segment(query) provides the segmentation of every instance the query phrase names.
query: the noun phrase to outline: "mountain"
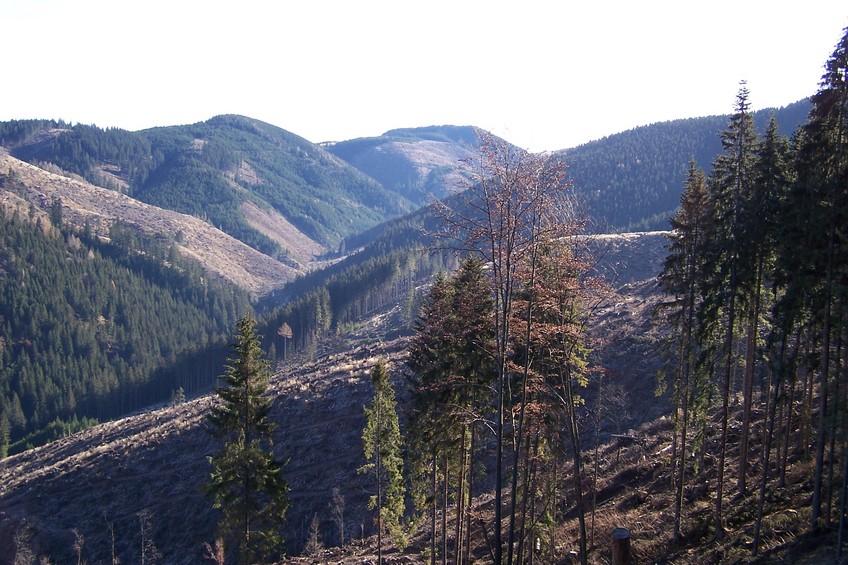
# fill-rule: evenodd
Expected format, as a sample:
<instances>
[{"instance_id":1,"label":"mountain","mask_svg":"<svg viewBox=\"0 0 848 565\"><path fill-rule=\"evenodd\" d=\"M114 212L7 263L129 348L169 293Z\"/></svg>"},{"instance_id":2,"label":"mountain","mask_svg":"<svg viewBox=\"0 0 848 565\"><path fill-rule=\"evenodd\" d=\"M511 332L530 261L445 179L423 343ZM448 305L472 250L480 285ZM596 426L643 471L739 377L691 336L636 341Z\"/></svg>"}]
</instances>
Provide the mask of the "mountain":
<instances>
[{"instance_id":1,"label":"mountain","mask_svg":"<svg viewBox=\"0 0 848 565\"><path fill-rule=\"evenodd\" d=\"M445 256L420 254L423 228L434 231L434 220L423 208L410 215L401 215L464 185L463 161L474 156L483 132L471 127L442 126L392 130L378 137L317 146L284 130L240 116L220 116L202 123L133 132L37 120L0 123L0 176L6 213L42 219L42 224L62 230L67 255L74 256L78 239L95 252L100 246L114 244L128 259L142 255L204 287L204 277L251 292L272 334L285 322L296 332L291 345L300 350L315 349L321 341L358 323L358 319L402 295L405 287L451 265ZM618 230L630 225L663 225L679 198L683 170L691 154L707 162L727 118L711 117L657 124L619 134L551 156L567 160L576 191L596 214L596 225ZM103 401L110 393L93 393L78 384L72 401L53 401L35 417L38 394L24 393L20 378L23 364L10 363L2 382L5 405L12 406L14 393L27 397L24 422L12 438L20 442L25 432L37 433L53 420L115 415L114 410L70 409ZM142 394L131 406L140 407L141 398L162 400L179 380L153 377L153 372L173 367L172 355L162 355L130 380L158 388L155 395ZM36 326L20 325L5 333L18 361L30 341L36 349L59 351ZM782 124L800 120L809 106L798 103L776 112ZM323 265L317 261L333 250L362 250L339 263ZM95 310L76 317L90 322L100 316L109 323L115 319L105 300ZM405 306L407 326L413 322L418 296L412 294ZM3 283L25 285L21 273L5 272ZM185 343L161 343L161 350L180 355ZM122 376L105 390L123 390L127 376ZM219 316L209 336L227 331ZM97 345L108 358L111 346L105 337ZM212 383L208 375L190 387L192 391ZM127 363L132 356L111 355L110 359ZM39 375L44 391L57 388ZM53 374L39 357L41 375ZM76 367L67 351L63 367ZM83 374L61 378L82 383ZM767 118L766 111L756 114L760 126ZM116 255L106 254L105 260L115 263Z\"/></svg>"},{"instance_id":2,"label":"mountain","mask_svg":"<svg viewBox=\"0 0 848 565\"><path fill-rule=\"evenodd\" d=\"M439 127L391 131L380 137L318 147L275 127L237 116L223 116L198 124L133 132L37 121L0 123L0 186L3 202L3 245L0 249L0 277L3 287L0 433L10 429L17 450L165 401L179 386L192 397L209 389L222 362L226 332L240 312L260 312L265 349L277 360L292 345L302 366L294 379L279 375L274 384L285 403L278 423L296 436L291 457L313 466L293 471L306 495L294 505L291 515L302 523L326 501L313 498L344 477L332 466L321 467L314 436L353 461L359 409L367 390L365 367L356 361L386 354L402 365L403 335L413 322L430 274L453 266L446 256L421 254L421 228L434 220L423 210L405 213L463 183L461 161L474 155L478 132L472 128ZM40 517L31 534L44 549L65 545L75 526L89 539L98 539L86 500L110 491L124 513L104 520L127 531L139 512L153 508L169 527L188 511L184 534L193 540L207 539L211 520L197 495L183 492L204 475L199 413L180 413L169 429L156 431L153 440L122 442L133 434L120 420L112 442L107 423L100 438L115 457L100 459L96 435L79 434L89 440L60 444L58 455L47 446L8 458L0 494L6 524L0 527L0 540L8 541L29 516ZM693 155L702 160L726 123L724 116L650 125L551 156L568 160L575 187L603 227L662 224L678 200L683 174L675 171ZM596 331L617 338L602 362L610 374L626 377L630 393L647 418L665 405L651 400L658 357L647 316L656 297L651 281L663 252L661 233L594 238L610 262L597 271L623 286L614 302L601 306ZM135 451L129 447L180 434L180 419L192 422L191 450L177 441L178 452ZM182 506L162 505L142 492L152 479ZM62 505L70 510L64 523L51 516L68 484L84 484ZM176 563L182 555L176 531L158 536ZM333 436L322 420L337 412L345 433ZM357 250L339 261L316 262L335 250ZM109 491L102 482L127 473L139 484L116 481ZM338 388L326 409L317 404L330 385ZM160 416L132 422L144 435ZM275 336L284 323L294 331L291 343ZM132 561L134 538L128 537L121 559ZM290 537L297 548L303 537L294 525ZM177 475L160 476L160 470L172 462ZM365 505L361 487L350 507ZM42 493L37 502L27 502L29 491ZM96 464L81 461L91 454Z\"/></svg>"},{"instance_id":3,"label":"mountain","mask_svg":"<svg viewBox=\"0 0 848 565\"><path fill-rule=\"evenodd\" d=\"M379 182L388 189L397 193L417 206L424 206L433 198L439 199L464 186L461 171L462 161L473 157L479 145L479 136L485 132L471 126L432 126L428 127L391 130L378 137L357 139L341 142L323 144L326 149Z\"/></svg>"},{"instance_id":4,"label":"mountain","mask_svg":"<svg viewBox=\"0 0 848 565\"><path fill-rule=\"evenodd\" d=\"M260 295L264 294L295 278L299 271L256 250L199 218L145 203L120 192L93 185L85 180L54 173L19 160L0 149L0 192L3 196L4 207L9 211L16 209L23 215L29 213L30 206L46 215L54 202L62 207L62 222L80 232L87 228L94 235L109 238L116 220L151 237L159 238L183 257L197 261L208 274ZM302 251L316 253L321 249L294 230L290 240L299 243Z\"/></svg>"},{"instance_id":5,"label":"mountain","mask_svg":"<svg viewBox=\"0 0 848 565\"><path fill-rule=\"evenodd\" d=\"M678 206L685 176L690 160L695 159L697 165L709 174L712 160L721 150L719 134L727 127L729 116L723 115L670 121L648 125L605 137L574 148L556 152L555 156L565 161L576 192L592 222L593 232L654 230L668 228L668 220ZM773 114L783 135L792 135L797 128L805 122L811 106L809 100L803 100L778 109L766 109L754 113L755 126L760 133L764 132L769 119Z\"/></svg>"},{"instance_id":6,"label":"mountain","mask_svg":"<svg viewBox=\"0 0 848 565\"><path fill-rule=\"evenodd\" d=\"M0 140L15 158L81 176L91 183L118 191L148 204L201 218L263 253L290 262L305 264L323 251L333 248L341 239L411 210L413 205L318 146L277 127L244 117L228 115L191 125L159 128L135 132L43 121L8 122L0 125Z\"/></svg>"},{"instance_id":7,"label":"mountain","mask_svg":"<svg viewBox=\"0 0 848 565\"><path fill-rule=\"evenodd\" d=\"M677 207L689 161L694 158L698 166L709 172L712 160L721 150L719 134L727 127L729 115L717 115L657 123L614 134L576 147L553 152L551 157L565 161L582 211L592 220L590 228L594 233L639 231L667 229L669 218ZM380 136L323 144L326 149L417 206L424 206L431 198L442 198L465 186L464 161L474 156L481 136L490 135L474 127L432 126L431 127L391 130ZM805 121L811 107L809 100L802 100L781 108L765 109L754 113L755 125L760 133L764 132L770 117L774 116L783 134L789 136Z\"/></svg>"}]
</instances>

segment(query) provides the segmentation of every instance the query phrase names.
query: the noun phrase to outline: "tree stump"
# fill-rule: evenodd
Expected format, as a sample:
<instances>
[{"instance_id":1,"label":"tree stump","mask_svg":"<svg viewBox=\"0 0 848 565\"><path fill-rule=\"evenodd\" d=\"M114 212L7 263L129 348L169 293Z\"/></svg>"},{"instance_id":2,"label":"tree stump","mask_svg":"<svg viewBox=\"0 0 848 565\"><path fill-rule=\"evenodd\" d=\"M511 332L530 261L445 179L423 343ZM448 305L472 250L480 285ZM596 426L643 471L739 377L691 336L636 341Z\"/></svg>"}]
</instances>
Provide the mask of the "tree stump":
<instances>
[{"instance_id":1,"label":"tree stump","mask_svg":"<svg viewBox=\"0 0 848 565\"><path fill-rule=\"evenodd\" d=\"M631 565L630 546L630 539L631 535L629 530L625 528L615 528L612 533L612 565Z\"/></svg>"}]
</instances>

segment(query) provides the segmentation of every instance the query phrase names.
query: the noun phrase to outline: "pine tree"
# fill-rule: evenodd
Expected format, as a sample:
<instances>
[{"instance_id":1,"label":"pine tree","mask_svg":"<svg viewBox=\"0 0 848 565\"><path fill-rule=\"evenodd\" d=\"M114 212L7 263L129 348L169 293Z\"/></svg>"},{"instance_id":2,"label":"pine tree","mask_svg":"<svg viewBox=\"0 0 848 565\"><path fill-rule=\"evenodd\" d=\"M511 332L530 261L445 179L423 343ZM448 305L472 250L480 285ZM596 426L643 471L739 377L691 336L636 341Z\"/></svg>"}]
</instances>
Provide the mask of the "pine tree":
<instances>
[{"instance_id":1,"label":"pine tree","mask_svg":"<svg viewBox=\"0 0 848 565\"><path fill-rule=\"evenodd\" d=\"M378 563L382 563L382 536L384 528L388 531L395 546L402 550L407 546L407 537L403 527L406 491L403 478L402 440L394 391L390 382L388 372L383 362L378 362L372 371L371 380L375 395L369 406L365 408L366 425L363 431L364 454L368 463L359 468L359 473L369 473L373 476L376 491L369 501L369 508L377 510L378 555Z\"/></svg>"},{"instance_id":2,"label":"pine tree","mask_svg":"<svg viewBox=\"0 0 848 565\"><path fill-rule=\"evenodd\" d=\"M287 495L288 487L282 473L282 464L273 456L271 434L275 426L269 416L272 400L266 393L269 381L269 367L261 349L255 321L247 315L238 321L236 338L233 347L234 357L230 358L216 393L219 401L213 408L208 418L212 435L223 442L221 447L209 460L213 468L207 490L213 501L213 506L223 512L219 526L222 533L236 543L239 563L252 563L277 551L282 543L281 528L288 502Z\"/></svg>"}]
</instances>

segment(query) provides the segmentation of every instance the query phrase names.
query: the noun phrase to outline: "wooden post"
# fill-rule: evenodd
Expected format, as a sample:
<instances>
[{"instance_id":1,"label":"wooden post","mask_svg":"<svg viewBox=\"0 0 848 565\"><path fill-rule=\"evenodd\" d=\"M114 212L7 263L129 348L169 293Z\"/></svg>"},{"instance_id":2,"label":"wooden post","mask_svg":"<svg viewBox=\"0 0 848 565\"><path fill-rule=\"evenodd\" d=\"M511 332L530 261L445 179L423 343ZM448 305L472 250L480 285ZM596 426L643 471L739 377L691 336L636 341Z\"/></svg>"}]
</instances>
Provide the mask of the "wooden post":
<instances>
[{"instance_id":1,"label":"wooden post","mask_svg":"<svg viewBox=\"0 0 848 565\"><path fill-rule=\"evenodd\" d=\"M612 533L612 565L631 565L630 548L630 539L631 535L629 530L625 528L615 528Z\"/></svg>"}]
</instances>

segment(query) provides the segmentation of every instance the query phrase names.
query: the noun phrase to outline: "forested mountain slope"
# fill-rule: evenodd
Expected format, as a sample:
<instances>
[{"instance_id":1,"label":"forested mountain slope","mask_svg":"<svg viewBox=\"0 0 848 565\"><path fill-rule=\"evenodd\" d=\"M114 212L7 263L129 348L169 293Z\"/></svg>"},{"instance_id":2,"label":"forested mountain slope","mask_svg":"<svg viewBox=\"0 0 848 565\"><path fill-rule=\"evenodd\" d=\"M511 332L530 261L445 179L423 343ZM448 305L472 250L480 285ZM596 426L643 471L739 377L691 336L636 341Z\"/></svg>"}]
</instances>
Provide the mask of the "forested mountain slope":
<instances>
[{"instance_id":1,"label":"forested mountain slope","mask_svg":"<svg viewBox=\"0 0 848 565\"><path fill-rule=\"evenodd\" d=\"M567 162L568 172L593 224L593 232L657 230L668 229L668 221L678 205L689 160L695 159L697 166L708 172L712 160L721 150L719 134L727 124L728 115L677 120L649 125L637 128L555 153ZM802 100L782 108L762 110L754 113L754 120L759 133L764 132L770 115L774 115L783 135L790 135L806 120L811 106L808 100Z\"/></svg>"},{"instance_id":2,"label":"forested mountain slope","mask_svg":"<svg viewBox=\"0 0 848 565\"><path fill-rule=\"evenodd\" d=\"M341 238L356 233L410 210L411 204L321 148L280 128L241 116L218 116L205 122L133 132L48 121L17 121L0 124L0 142L15 156L31 163L48 164L98 185L120 191L146 203L201 218L269 256L305 264L324 248L333 248ZM303 241L292 240L292 232Z\"/></svg>"},{"instance_id":3,"label":"forested mountain slope","mask_svg":"<svg viewBox=\"0 0 848 565\"><path fill-rule=\"evenodd\" d=\"M94 419L103 421L166 399L179 387L189 393L209 387L217 373L226 333L238 317L250 310L249 293L191 259L194 253L225 254L228 248L237 256L255 255L273 261L241 243L195 220L201 227L192 232L192 222L173 212L159 210L117 193L48 173L0 154L0 360L0 452L18 451L30 444L38 445ZM125 221L110 223L106 235L97 235L118 208ZM174 237L172 229L182 229L181 244ZM284 280L285 272L277 272L277 285ZM198 350L206 350L203 357L194 356ZM155 224L162 231L150 231ZM72 229L79 222L85 227Z\"/></svg>"}]
</instances>

